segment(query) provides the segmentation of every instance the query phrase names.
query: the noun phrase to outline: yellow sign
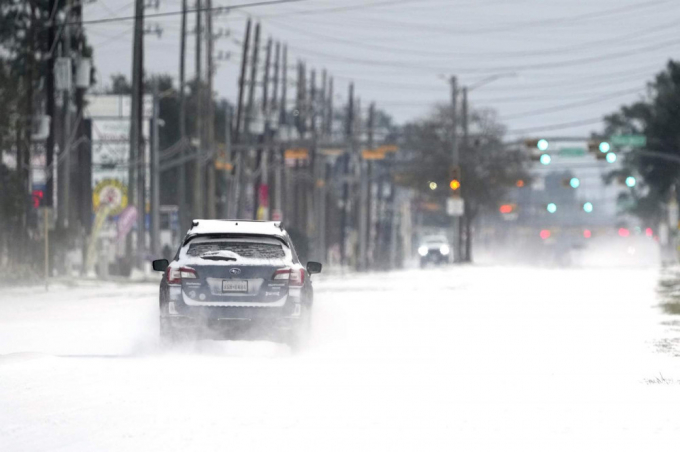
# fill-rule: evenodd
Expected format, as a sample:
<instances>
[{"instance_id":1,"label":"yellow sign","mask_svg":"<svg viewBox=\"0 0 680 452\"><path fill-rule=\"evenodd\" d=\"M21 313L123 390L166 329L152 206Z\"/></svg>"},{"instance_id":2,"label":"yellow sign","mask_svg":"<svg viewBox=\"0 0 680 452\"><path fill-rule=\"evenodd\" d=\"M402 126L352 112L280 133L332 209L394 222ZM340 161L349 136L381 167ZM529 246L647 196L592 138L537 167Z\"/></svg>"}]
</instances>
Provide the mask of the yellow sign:
<instances>
[{"instance_id":1,"label":"yellow sign","mask_svg":"<svg viewBox=\"0 0 680 452\"><path fill-rule=\"evenodd\" d=\"M291 149L286 149L284 153L284 158L292 160L304 160L309 158L309 150L306 148L293 148Z\"/></svg>"},{"instance_id":2,"label":"yellow sign","mask_svg":"<svg viewBox=\"0 0 680 452\"><path fill-rule=\"evenodd\" d=\"M229 162L219 161L221 160L216 160L215 163L215 167L217 170L221 170L230 171L233 169L233 165Z\"/></svg>"},{"instance_id":3,"label":"yellow sign","mask_svg":"<svg viewBox=\"0 0 680 452\"><path fill-rule=\"evenodd\" d=\"M119 214L128 204L128 199L127 186L117 179L103 179L97 183L93 191L93 210L98 211L100 206L107 205L111 207L109 215L114 216Z\"/></svg>"},{"instance_id":4,"label":"yellow sign","mask_svg":"<svg viewBox=\"0 0 680 452\"><path fill-rule=\"evenodd\" d=\"M367 149L362 151L362 155L363 159L368 160L381 160L385 158L385 153L377 149L375 150L369 150Z\"/></svg>"},{"instance_id":5,"label":"yellow sign","mask_svg":"<svg viewBox=\"0 0 680 452\"><path fill-rule=\"evenodd\" d=\"M374 150L379 151L386 153L397 152L398 150L398 146L394 145L383 145L378 147Z\"/></svg>"}]
</instances>

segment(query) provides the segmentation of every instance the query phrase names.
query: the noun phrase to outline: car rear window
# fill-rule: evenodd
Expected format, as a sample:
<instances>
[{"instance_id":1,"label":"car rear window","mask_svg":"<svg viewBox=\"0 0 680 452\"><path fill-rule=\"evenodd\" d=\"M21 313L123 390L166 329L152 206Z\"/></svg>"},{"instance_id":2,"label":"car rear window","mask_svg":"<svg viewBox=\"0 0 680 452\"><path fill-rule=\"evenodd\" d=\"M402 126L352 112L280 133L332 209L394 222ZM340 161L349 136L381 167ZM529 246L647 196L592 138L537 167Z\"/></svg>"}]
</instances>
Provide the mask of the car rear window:
<instances>
[{"instance_id":1,"label":"car rear window","mask_svg":"<svg viewBox=\"0 0 680 452\"><path fill-rule=\"evenodd\" d=\"M281 244L243 241L213 241L207 242L190 244L186 254L192 257L204 257L213 255L218 252L223 251L234 253L242 258L265 259L278 259L285 258L285 253Z\"/></svg>"}]
</instances>

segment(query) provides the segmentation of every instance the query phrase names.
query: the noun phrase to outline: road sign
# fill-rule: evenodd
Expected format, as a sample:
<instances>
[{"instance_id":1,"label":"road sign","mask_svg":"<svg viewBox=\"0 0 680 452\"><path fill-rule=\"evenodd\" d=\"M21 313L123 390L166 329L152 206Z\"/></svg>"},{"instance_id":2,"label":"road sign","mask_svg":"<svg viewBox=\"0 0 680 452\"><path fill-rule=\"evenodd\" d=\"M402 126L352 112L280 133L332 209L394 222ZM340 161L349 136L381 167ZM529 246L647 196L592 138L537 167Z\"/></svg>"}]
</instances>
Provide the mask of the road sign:
<instances>
[{"instance_id":1,"label":"road sign","mask_svg":"<svg viewBox=\"0 0 680 452\"><path fill-rule=\"evenodd\" d=\"M216 170L222 170L229 171L233 170L233 166L234 165L229 162L222 161L218 160L215 160L214 165Z\"/></svg>"},{"instance_id":2,"label":"road sign","mask_svg":"<svg viewBox=\"0 0 680 452\"><path fill-rule=\"evenodd\" d=\"M385 153L382 151L378 149L372 150L366 149L362 151L362 158L365 160L381 160L385 158Z\"/></svg>"},{"instance_id":3,"label":"road sign","mask_svg":"<svg viewBox=\"0 0 680 452\"><path fill-rule=\"evenodd\" d=\"M585 148L581 148L574 147L570 148L562 148L558 150L558 155L562 157L577 157L586 155L587 151Z\"/></svg>"},{"instance_id":4,"label":"road sign","mask_svg":"<svg viewBox=\"0 0 680 452\"><path fill-rule=\"evenodd\" d=\"M464 199L457 197L451 197L447 199L446 210L449 216L459 217L464 215Z\"/></svg>"},{"instance_id":5,"label":"road sign","mask_svg":"<svg viewBox=\"0 0 680 452\"><path fill-rule=\"evenodd\" d=\"M306 148L294 148L292 149L286 149L284 153L284 158L290 160L304 160L309 158L309 150Z\"/></svg>"},{"instance_id":6,"label":"road sign","mask_svg":"<svg viewBox=\"0 0 680 452\"><path fill-rule=\"evenodd\" d=\"M611 143L616 146L641 147L646 146L646 136L642 135L613 135L610 139Z\"/></svg>"}]
</instances>

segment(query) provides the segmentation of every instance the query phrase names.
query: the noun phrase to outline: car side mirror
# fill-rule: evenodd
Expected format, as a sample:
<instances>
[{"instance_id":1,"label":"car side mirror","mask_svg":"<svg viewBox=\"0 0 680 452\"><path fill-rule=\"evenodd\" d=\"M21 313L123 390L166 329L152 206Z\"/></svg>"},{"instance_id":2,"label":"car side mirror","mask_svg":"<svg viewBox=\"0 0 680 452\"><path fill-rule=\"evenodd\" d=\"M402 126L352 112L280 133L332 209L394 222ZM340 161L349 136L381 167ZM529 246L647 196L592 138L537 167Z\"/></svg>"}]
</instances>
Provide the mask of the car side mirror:
<instances>
[{"instance_id":1,"label":"car side mirror","mask_svg":"<svg viewBox=\"0 0 680 452\"><path fill-rule=\"evenodd\" d=\"M317 262L309 261L307 264L307 270L309 274L316 274L321 272L322 270L322 264Z\"/></svg>"},{"instance_id":2,"label":"car side mirror","mask_svg":"<svg viewBox=\"0 0 680 452\"><path fill-rule=\"evenodd\" d=\"M163 272L167 269L169 265L169 261L166 259L157 259L159 260L154 260L152 263L153 270L161 272Z\"/></svg>"}]
</instances>

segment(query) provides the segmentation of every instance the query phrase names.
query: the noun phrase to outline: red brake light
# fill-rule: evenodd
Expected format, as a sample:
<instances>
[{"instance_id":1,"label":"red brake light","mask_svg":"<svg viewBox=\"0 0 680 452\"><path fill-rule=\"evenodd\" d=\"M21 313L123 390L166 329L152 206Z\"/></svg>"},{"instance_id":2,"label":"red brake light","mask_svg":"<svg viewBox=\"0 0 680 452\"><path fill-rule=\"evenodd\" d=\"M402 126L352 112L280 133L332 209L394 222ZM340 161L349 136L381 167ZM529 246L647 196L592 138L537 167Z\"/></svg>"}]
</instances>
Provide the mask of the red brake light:
<instances>
[{"instance_id":1,"label":"red brake light","mask_svg":"<svg viewBox=\"0 0 680 452\"><path fill-rule=\"evenodd\" d=\"M197 273L194 269L187 267L176 268L176 267L169 266L166 270L166 279L168 284L178 285L181 284L182 279L194 279L198 278Z\"/></svg>"},{"instance_id":2,"label":"red brake light","mask_svg":"<svg viewBox=\"0 0 680 452\"><path fill-rule=\"evenodd\" d=\"M547 239L551 236L551 232L549 230L545 230L545 229L540 231L540 235L541 239L547 240L545 239Z\"/></svg>"},{"instance_id":3,"label":"red brake light","mask_svg":"<svg viewBox=\"0 0 680 452\"><path fill-rule=\"evenodd\" d=\"M197 277L197 272L193 269L189 267L181 267L179 270L180 275L181 279L196 279Z\"/></svg>"},{"instance_id":4,"label":"red brake light","mask_svg":"<svg viewBox=\"0 0 680 452\"><path fill-rule=\"evenodd\" d=\"M304 269L292 269L290 273L290 276L289 285L294 286L302 286L304 283L305 273Z\"/></svg>"},{"instance_id":5,"label":"red brake light","mask_svg":"<svg viewBox=\"0 0 680 452\"><path fill-rule=\"evenodd\" d=\"M181 284L181 278L180 274L179 269L169 266L166 270L165 274L167 283L170 284Z\"/></svg>"},{"instance_id":6,"label":"red brake light","mask_svg":"<svg viewBox=\"0 0 680 452\"><path fill-rule=\"evenodd\" d=\"M627 237L630 235L630 231L626 228L620 228L618 231L619 236L623 237Z\"/></svg>"},{"instance_id":7,"label":"red brake light","mask_svg":"<svg viewBox=\"0 0 680 452\"><path fill-rule=\"evenodd\" d=\"M286 268L284 269L280 269L275 271L273 278L275 280L289 280L289 286L302 286L304 283L305 274L304 269L294 269Z\"/></svg>"}]
</instances>

